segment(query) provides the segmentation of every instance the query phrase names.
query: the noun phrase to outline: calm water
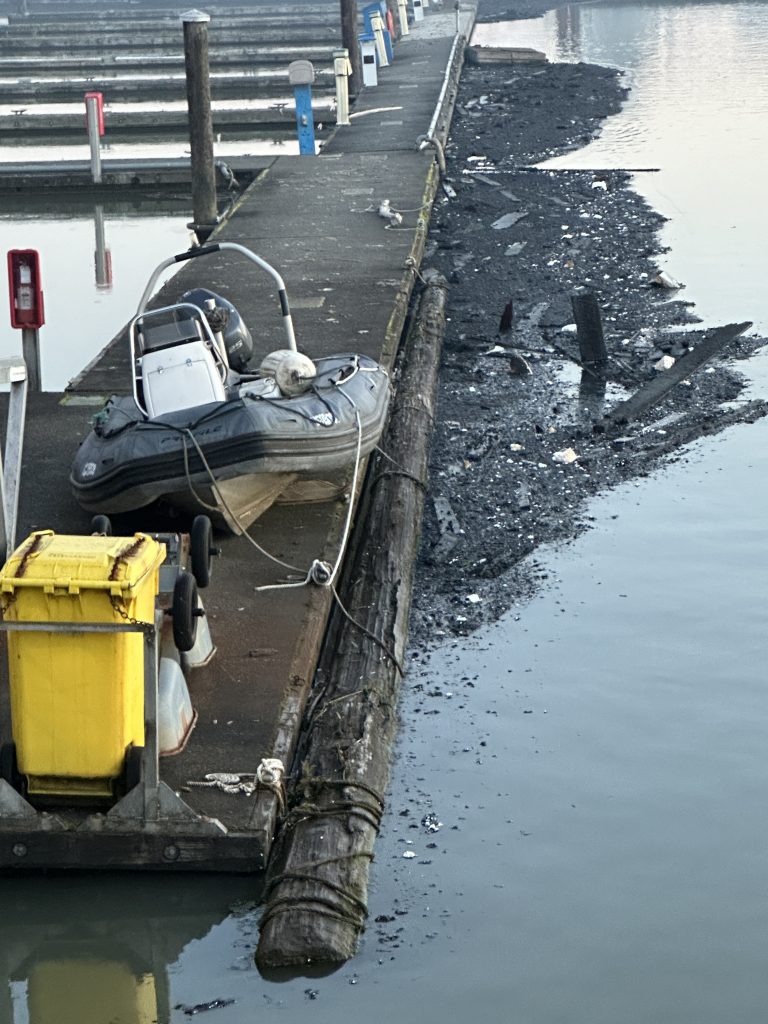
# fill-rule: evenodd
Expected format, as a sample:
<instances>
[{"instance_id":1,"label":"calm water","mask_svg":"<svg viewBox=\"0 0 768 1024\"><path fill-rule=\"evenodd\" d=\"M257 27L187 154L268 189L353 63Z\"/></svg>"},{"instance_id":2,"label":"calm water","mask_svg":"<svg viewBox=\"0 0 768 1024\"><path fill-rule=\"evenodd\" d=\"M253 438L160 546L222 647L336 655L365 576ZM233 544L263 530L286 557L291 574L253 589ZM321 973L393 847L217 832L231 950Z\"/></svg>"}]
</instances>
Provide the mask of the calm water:
<instances>
[{"instance_id":1,"label":"calm water","mask_svg":"<svg viewBox=\"0 0 768 1024\"><path fill-rule=\"evenodd\" d=\"M37 249L40 254L46 321L39 334L42 384L44 391L62 391L69 379L98 354L133 313L153 268L165 257L188 248L190 211L177 201L171 209L159 203L145 203L135 210L125 203L85 207L54 215L48 203L35 215L22 216L18 211L0 211L0 229L4 249ZM4 286L3 312L0 318L0 357L21 353L21 332L10 328L7 292Z\"/></svg>"},{"instance_id":2,"label":"calm water","mask_svg":"<svg viewBox=\"0 0 768 1024\"><path fill-rule=\"evenodd\" d=\"M225 1024L266 1020L336 1024L340 1020L557 1024L753 1024L765 1016L768 864L768 700L763 675L768 653L764 607L768 422L712 438L651 479L594 502L595 529L567 548L537 553L551 576L540 596L479 635L411 661L389 810L374 865L370 928L358 958L330 976L267 982L250 966L257 919L249 880L0 880L0 966L9 981L0 1019L22 1024L144 1024L188 1020L181 1006L218 998L237 1001L204 1017ZM747 160L727 157L731 128L756 94L763 67L746 76L747 55L768 44L765 4L687 4L678 7L625 4L570 9L569 55L632 65L638 90L646 67L673 69L688 83L675 97L681 122L643 166L688 165L687 186L669 197L679 208L705 170L689 157L705 125L729 129L724 136L707 132L709 163L727 165L738 188L710 194L711 214L737 192L731 222L760 224L740 214L741 190L760 171ZM699 232L698 219L685 215L668 266L714 319L768 318L761 281L736 302L728 283L698 292L698 253L709 252L722 282L731 281L719 221L712 220L700 246L687 245L684 227ZM710 109L721 96L691 85L700 48L717 57L734 117L691 118L690 96ZM638 137L658 135L656 105L638 105L633 130ZM443 825L429 834L418 823L430 811ZM669 28L684 17L687 31Z\"/></svg>"}]
</instances>

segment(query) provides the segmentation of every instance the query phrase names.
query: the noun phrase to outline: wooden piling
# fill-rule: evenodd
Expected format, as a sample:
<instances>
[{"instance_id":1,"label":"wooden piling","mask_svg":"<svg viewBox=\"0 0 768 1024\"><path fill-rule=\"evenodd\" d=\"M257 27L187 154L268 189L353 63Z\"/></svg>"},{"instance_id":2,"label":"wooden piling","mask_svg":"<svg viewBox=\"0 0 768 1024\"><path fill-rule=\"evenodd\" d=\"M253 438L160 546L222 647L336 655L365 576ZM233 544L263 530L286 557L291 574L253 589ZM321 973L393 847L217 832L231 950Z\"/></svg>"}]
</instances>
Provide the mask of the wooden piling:
<instances>
[{"instance_id":1,"label":"wooden piling","mask_svg":"<svg viewBox=\"0 0 768 1024\"><path fill-rule=\"evenodd\" d=\"M181 16L184 35L184 47L191 155L193 225L200 241L205 241L215 226L217 219L216 191L208 52L208 29L209 15L197 10L190 10Z\"/></svg>"},{"instance_id":2,"label":"wooden piling","mask_svg":"<svg viewBox=\"0 0 768 1024\"><path fill-rule=\"evenodd\" d=\"M357 95L363 85L361 52L358 34L358 9L357 0L341 0L341 20L342 44L347 50L352 69L349 79L349 91L351 96Z\"/></svg>"},{"instance_id":3,"label":"wooden piling","mask_svg":"<svg viewBox=\"0 0 768 1024\"><path fill-rule=\"evenodd\" d=\"M571 299L573 311L577 329L577 336L582 362L595 366L607 363L607 353L603 333L601 316L597 300L593 293L586 291L580 291L572 294Z\"/></svg>"},{"instance_id":4,"label":"wooden piling","mask_svg":"<svg viewBox=\"0 0 768 1024\"><path fill-rule=\"evenodd\" d=\"M382 447L388 457L377 455L370 466L355 533L359 540L349 556L340 598L347 615L337 611L326 641L299 754L300 776L293 790L290 810L274 843L265 892L265 904L256 959L260 969L343 961L354 955L366 919L369 866L382 813L393 742L397 731L397 706L407 634L413 571L418 548L445 315L446 282L436 274L429 278L403 354L403 369Z\"/></svg>"}]
</instances>

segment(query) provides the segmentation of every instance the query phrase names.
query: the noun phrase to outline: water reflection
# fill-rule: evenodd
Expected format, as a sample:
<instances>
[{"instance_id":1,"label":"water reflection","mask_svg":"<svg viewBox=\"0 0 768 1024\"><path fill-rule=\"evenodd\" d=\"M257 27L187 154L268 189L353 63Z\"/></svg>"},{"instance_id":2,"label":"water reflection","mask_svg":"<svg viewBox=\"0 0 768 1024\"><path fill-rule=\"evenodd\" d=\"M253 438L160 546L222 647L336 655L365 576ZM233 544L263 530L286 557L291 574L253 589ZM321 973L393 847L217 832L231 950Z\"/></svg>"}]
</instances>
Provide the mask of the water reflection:
<instances>
[{"instance_id":1,"label":"water reflection","mask_svg":"<svg viewBox=\"0 0 768 1024\"><path fill-rule=\"evenodd\" d=\"M59 391L102 350L134 312L151 268L172 252L187 249L190 234L186 226L190 213L188 200L127 199L94 204L92 199L67 198L65 209L59 196L8 200L0 217L0 229L8 248L31 248L40 251L42 284L45 297L46 323L40 330L40 359L43 391ZM0 319L0 356L13 356L21 353L21 333L11 328L7 316Z\"/></svg>"},{"instance_id":2,"label":"water reflection","mask_svg":"<svg viewBox=\"0 0 768 1024\"><path fill-rule=\"evenodd\" d=\"M248 879L175 878L114 876L107 881L80 877L54 876L46 879L0 879L0 1019L6 1024L92 1024L107 1020L127 1024L151 1024L170 1021L172 1013L170 970L193 940L202 940L234 910L248 932L255 927L256 880ZM211 991L207 1001L224 998L221 992Z\"/></svg>"}]
</instances>

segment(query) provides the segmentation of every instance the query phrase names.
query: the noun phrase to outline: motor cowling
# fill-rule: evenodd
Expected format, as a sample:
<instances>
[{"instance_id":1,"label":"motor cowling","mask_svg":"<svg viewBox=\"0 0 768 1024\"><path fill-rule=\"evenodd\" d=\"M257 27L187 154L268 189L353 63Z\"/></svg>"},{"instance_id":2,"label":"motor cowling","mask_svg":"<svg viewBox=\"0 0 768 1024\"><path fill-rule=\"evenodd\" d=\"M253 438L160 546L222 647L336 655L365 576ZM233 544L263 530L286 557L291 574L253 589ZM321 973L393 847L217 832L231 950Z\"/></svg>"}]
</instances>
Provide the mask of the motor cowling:
<instances>
[{"instance_id":1,"label":"motor cowling","mask_svg":"<svg viewBox=\"0 0 768 1024\"><path fill-rule=\"evenodd\" d=\"M200 308L206 316L214 333L220 331L223 337L230 367L237 372L243 372L247 369L254 349L252 336L235 306L222 296L208 289L202 288L195 288L184 293L179 301L192 303ZM215 306L211 311L205 306L210 299L214 300Z\"/></svg>"}]
</instances>

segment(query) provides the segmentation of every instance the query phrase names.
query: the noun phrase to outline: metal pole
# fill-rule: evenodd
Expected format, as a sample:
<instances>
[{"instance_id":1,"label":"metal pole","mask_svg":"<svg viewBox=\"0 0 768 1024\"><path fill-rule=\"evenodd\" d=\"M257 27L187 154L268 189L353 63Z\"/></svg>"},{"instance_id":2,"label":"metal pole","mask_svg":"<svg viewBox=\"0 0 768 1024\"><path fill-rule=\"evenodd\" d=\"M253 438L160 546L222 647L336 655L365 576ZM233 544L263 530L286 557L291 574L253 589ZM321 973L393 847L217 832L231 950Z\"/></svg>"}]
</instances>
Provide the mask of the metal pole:
<instances>
[{"instance_id":1,"label":"metal pole","mask_svg":"<svg viewBox=\"0 0 768 1024\"><path fill-rule=\"evenodd\" d=\"M407 0L398 0L398 11L400 26L401 36L405 36L409 34L410 29L408 23Z\"/></svg>"},{"instance_id":2,"label":"metal pole","mask_svg":"<svg viewBox=\"0 0 768 1024\"><path fill-rule=\"evenodd\" d=\"M158 696L158 651L157 647L158 631L156 626L147 626L143 632L144 656L144 743L142 781L144 797L144 813L147 821L157 820L159 816L159 763L157 714Z\"/></svg>"},{"instance_id":3,"label":"metal pole","mask_svg":"<svg viewBox=\"0 0 768 1024\"><path fill-rule=\"evenodd\" d=\"M300 155L315 155L315 141L311 97L311 88L308 84L294 87L297 128Z\"/></svg>"},{"instance_id":4,"label":"metal pole","mask_svg":"<svg viewBox=\"0 0 768 1024\"><path fill-rule=\"evenodd\" d=\"M379 67L387 67L390 63L385 42L383 20L380 12L374 12L371 16L371 24L374 36L378 59Z\"/></svg>"},{"instance_id":5,"label":"metal pole","mask_svg":"<svg viewBox=\"0 0 768 1024\"><path fill-rule=\"evenodd\" d=\"M22 350L23 358L27 368L26 372L29 389L35 392L41 391L41 374L39 344L39 330L35 328L22 328Z\"/></svg>"},{"instance_id":6,"label":"metal pole","mask_svg":"<svg viewBox=\"0 0 768 1024\"><path fill-rule=\"evenodd\" d=\"M193 226L201 242L205 241L213 230L217 222L216 192L208 50L208 29L209 15L197 10L191 10L180 16L183 23L187 96L191 153L192 198L193 206Z\"/></svg>"},{"instance_id":7,"label":"metal pole","mask_svg":"<svg viewBox=\"0 0 768 1024\"><path fill-rule=\"evenodd\" d=\"M26 367L19 358L0 360L0 383L8 383L10 387L8 406L4 465L0 456L0 559L4 562L10 552L14 549L17 520L22 456L24 436L27 389L28 385Z\"/></svg>"},{"instance_id":8,"label":"metal pole","mask_svg":"<svg viewBox=\"0 0 768 1024\"><path fill-rule=\"evenodd\" d=\"M85 101L86 109L87 130L89 139L92 179L95 184L100 184L102 180L102 175L100 145L98 100L93 96L88 96Z\"/></svg>"},{"instance_id":9,"label":"metal pole","mask_svg":"<svg viewBox=\"0 0 768 1024\"><path fill-rule=\"evenodd\" d=\"M363 71L361 51L358 36L358 11L357 0L341 0L341 17L342 45L347 49L352 69L349 81L349 90L353 96L357 94L363 86Z\"/></svg>"}]
</instances>

